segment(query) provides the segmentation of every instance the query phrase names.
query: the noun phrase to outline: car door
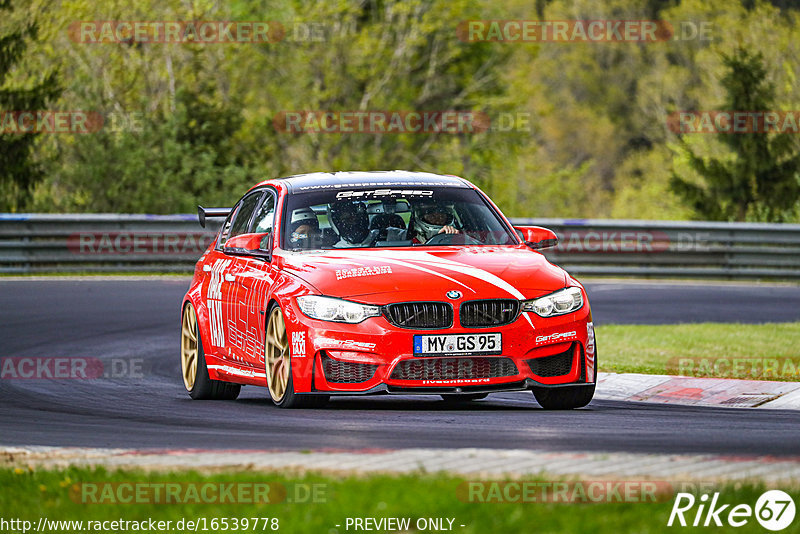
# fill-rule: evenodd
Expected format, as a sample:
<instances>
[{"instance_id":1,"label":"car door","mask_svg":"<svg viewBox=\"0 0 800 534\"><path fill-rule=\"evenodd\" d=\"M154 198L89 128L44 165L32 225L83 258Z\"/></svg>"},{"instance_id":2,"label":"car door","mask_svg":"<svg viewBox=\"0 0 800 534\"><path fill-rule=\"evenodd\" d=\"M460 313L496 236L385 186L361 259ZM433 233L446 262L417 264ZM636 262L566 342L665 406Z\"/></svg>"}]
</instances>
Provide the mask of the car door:
<instances>
[{"instance_id":1,"label":"car door","mask_svg":"<svg viewBox=\"0 0 800 534\"><path fill-rule=\"evenodd\" d=\"M263 189L246 194L235 207L229 220L223 228L215 251L216 255L211 266L209 288L207 295L212 336L223 343L224 348L219 355L238 363L244 362L247 340L246 317L242 316L238 302L242 297L240 287L237 283L237 274L242 270L244 258L225 253L225 244L231 238L248 232L254 213L263 195Z\"/></svg>"},{"instance_id":2,"label":"car door","mask_svg":"<svg viewBox=\"0 0 800 534\"><path fill-rule=\"evenodd\" d=\"M222 357L227 357L228 351L226 340L225 315L229 308L228 292L224 288L225 276L234 260L222 252L222 245L227 239L230 229L232 220L241 205L237 204L231 211L219 231L215 245L208 253L203 256L201 266L204 277L201 287L201 297L205 302L208 313L208 318L210 337L204 348L207 353Z\"/></svg>"},{"instance_id":3,"label":"car door","mask_svg":"<svg viewBox=\"0 0 800 534\"><path fill-rule=\"evenodd\" d=\"M243 256L239 258L240 268L236 274L237 295L236 304L237 328L243 332L242 345L242 357L245 363L259 370L264 369L264 329L266 314L267 299L270 287L276 277L271 263L261 258ZM249 229L249 233L263 233L262 246L265 251L269 250L274 229L277 194L273 189L268 188L256 210Z\"/></svg>"}]
</instances>

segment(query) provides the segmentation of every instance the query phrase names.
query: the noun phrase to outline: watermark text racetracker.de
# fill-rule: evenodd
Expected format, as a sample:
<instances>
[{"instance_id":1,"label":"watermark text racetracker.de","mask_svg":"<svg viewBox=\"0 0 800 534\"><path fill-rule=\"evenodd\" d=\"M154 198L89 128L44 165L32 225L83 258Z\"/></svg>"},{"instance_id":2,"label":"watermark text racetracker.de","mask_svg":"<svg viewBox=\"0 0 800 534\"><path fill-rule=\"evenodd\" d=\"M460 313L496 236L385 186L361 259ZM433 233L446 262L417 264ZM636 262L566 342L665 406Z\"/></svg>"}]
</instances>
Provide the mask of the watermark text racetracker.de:
<instances>
[{"instance_id":1,"label":"watermark text racetracker.de","mask_svg":"<svg viewBox=\"0 0 800 534\"><path fill-rule=\"evenodd\" d=\"M83 482L72 485L69 492L70 499L79 504L95 505L144 504L271 504L283 503L296 504L326 503L328 498L328 488L326 483L232 482L198 482L150 481L148 482Z\"/></svg>"},{"instance_id":2,"label":"watermark text racetracker.de","mask_svg":"<svg viewBox=\"0 0 800 534\"><path fill-rule=\"evenodd\" d=\"M338 38L350 38L358 33L356 21L322 21L302 20L282 22L272 20L248 21L191 20L187 21L123 20L105 20L103 21L77 21L70 24L67 31L70 39L74 42L82 44L118 44L122 43L175 44L273 44L281 42L295 43L310 42L326 42Z\"/></svg>"},{"instance_id":3,"label":"watermark text racetracker.de","mask_svg":"<svg viewBox=\"0 0 800 534\"><path fill-rule=\"evenodd\" d=\"M583 480L577 481L513 480L511 481L466 481L459 484L456 490L456 496L463 502L488 504L495 503L514 503L518 504L537 503L573 504L610 503L649 503L669 501L678 490L695 491L713 487L710 483L683 483L655 480Z\"/></svg>"},{"instance_id":4,"label":"watermark text racetracker.de","mask_svg":"<svg viewBox=\"0 0 800 534\"><path fill-rule=\"evenodd\" d=\"M58 380L125 379L142 379L151 371L146 361L139 357L123 357L104 359L93 357L25 356L23 357L6 357L0 358L0 380Z\"/></svg>"},{"instance_id":5,"label":"watermark text racetracker.de","mask_svg":"<svg viewBox=\"0 0 800 534\"><path fill-rule=\"evenodd\" d=\"M281 23L274 21L227 21L209 20L187 21L150 21L106 20L104 21L76 21L69 25L68 34L73 42L84 44L139 43L169 43L182 44L191 43L198 44L275 43L283 40L286 32L285 28Z\"/></svg>"},{"instance_id":6,"label":"watermark text racetracker.de","mask_svg":"<svg viewBox=\"0 0 800 534\"><path fill-rule=\"evenodd\" d=\"M73 254L88 255L138 255L181 254L199 256L210 244L214 238L214 234L210 232L177 232L119 231L110 231L106 232L77 232L70 235L67 239L67 247Z\"/></svg>"},{"instance_id":7,"label":"watermark text racetracker.de","mask_svg":"<svg viewBox=\"0 0 800 534\"><path fill-rule=\"evenodd\" d=\"M711 23L706 21L686 21L672 22L661 20L621 20L593 19L591 20L470 20L462 21L457 25L456 34L461 41L469 43L486 42L515 43L599 43L609 42L652 43L670 41L709 41L713 40Z\"/></svg>"},{"instance_id":8,"label":"watermark text racetracker.de","mask_svg":"<svg viewBox=\"0 0 800 534\"><path fill-rule=\"evenodd\" d=\"M767 380L790 381L800 379L800 357L759 357L703 356L701 357L681 357L671 358L667 363L665 370L666 374L674 374L691 377L708 378L755 379Z\"/></svg>"},{"instance_id":9,"label":"watermark text racetracker.de","mask_svg":"<svg viewBox=\"0 0 800 534\"><path fill-rule=\"evenodd\" d=\"M666 121L669 130L677 134L705 133L718 134L800 134L800 111L763 110L759 111L717 110L708 111L678 111L668 114Z\"/></svg>"},{"instance_id":10,"label":"watermark text racetracker.de","mask_svg":"<svg viewBox=\"0 0 800 534\"><path fill-rule=\"evenodd\" d=\"M77 135L92 134L103 132L115 133L124 131L135 132L141 132L144 128L144 112L121 112L117 111L105 113L92 110L60 110L38 109L40 110L0 111L0 134L7 135L48 134L73 134Z\"/></svg>"},{"instance_id":11,"label":"watermark text racetracker.de","mask_svg":"<svg viewBox=\"0 0 800 534\"><path fill-rule=\"evenodd\" d=\"M566 228L558 231L559 243L552 249L554 252L571 253L655 253L671 251L678 252L704 252L711 249L711 235L707 232L699 232L681 231L669 233L657 230L576 229Z\"/></svg>"},{"instance_id":12,"label":"watermark text racetracker.de","mask_svg":"<svg viewBox=\"0 0 800 534\"><path fill-rule=\"evenodd\" d=\"M273 119L273 126L277 132L293 134L313 134L317 133L334 134L477 134L487 132L531 132L532 115L527 112L503 112L492 115L482 111L470 110L286 110L278 113Z\"/></svg>"},{"instance_id":13,"label":"watermark text racetracker.de","mask_svg":"<svg viewBox=\"0 0 800 534\"><path fill-rule=\"evenodd\" d=\"M97 111L75 110L20 110L16 111L0 111L0 134L86 134L96 132L103 128L104 120L103 115Z\"/></svg>"}]
</instances>

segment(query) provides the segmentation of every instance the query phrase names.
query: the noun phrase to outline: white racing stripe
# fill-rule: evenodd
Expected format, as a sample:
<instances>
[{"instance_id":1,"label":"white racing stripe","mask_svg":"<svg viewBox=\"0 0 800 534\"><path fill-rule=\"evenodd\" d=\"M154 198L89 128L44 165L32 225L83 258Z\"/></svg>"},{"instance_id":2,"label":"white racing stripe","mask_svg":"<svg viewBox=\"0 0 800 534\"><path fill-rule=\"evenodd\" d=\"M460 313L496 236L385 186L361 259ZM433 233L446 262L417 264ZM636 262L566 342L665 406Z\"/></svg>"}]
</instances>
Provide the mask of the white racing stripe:
<instances>
[{"instance_id":1,"label":"white racing stripe","mask_svg":"<svg viewBox=\"0 0 800 534\"><path fill-rule=\"evenodd\" d=\"M485 270L466 264L446 259L440 258L429 253L424 253L430 258L429 262L439 267L447 269L479 279L509 293L512 296L519 300L525 300L525 296L516 288L501 278ZM522 314L533 330L535 328L530 318L524 311Z\"/></svg>"},{"instance_id":2,"label":"white racing stripe","mask_svg":"<svg viewBox=\"0 0 800 534\"><path fill-rule=\"evenodd\" d=\"M360 259L372 261L380 258L380 261L393 262L399 265L422 271L448 280L468 288L468 286L440 272L435 271L413 262L423 263L427 265L447 269L479 279L507 292L518 299L522 300L526 297L513 286L501 278L485 270L467 264L440 258L428 252L417 251L403 254L407 257L402 260L395 258L389 252L377 251L366 253L353 251L339 257L343 259ZM471 287L471 291L476 292Z\"/></svg>"},{"instance_id":3,"label":"white racing stripe","mask_svg":"<svg viewBox=\"0 0 800 534\"><path fill-rule=\"evenodd\" d=\"M407 258L403 260L395 258L391 252L381 251L362 252L359 250L343 251L334 256L320 257L315 257L313 261L328 264L348 264L362 266L371 265L375 260L427 273L445 279L471 291L474 295L478 292L468 285L430 267L449 270L475 278L506 292L517 300L525 300L525 295L512 285L498 276L486 270L464 263L438 257L428 252L416 251L403 254ZM523 312L522 315L533 329L535 328L528 314Z\"/></svg>"},{"instance_id":4,"label":"white racing stripe","mask_svg":"<svg viewBox=\"0 0 800 534\"><path fill-rule=\"evenodd\" d=\"M444 274L410 262L422 262L428 265L453 271L481 280L508 293L519 300L524 300L525 296L516 288L501 278L485 270L466 264L438 257L430 253L421 251L408 254L420 257L411 257L406 261L398 260L388 255L391 253L352 253L351 257L368 259L373 261L377 258L388 263L393 263L410 268L420 270L446 279L467 288L474 293L478 293L474 289ZM523 311L522 315L533 330L535 328L529 316Z\"/></svg>"},{"instance_id":5,"label":"white racing stripe","mask_svg":"<svg viewBox=\"0 0 800 534\"><path fill-rule=\"evenodd\" d=\"M474 277L505 291L519 300L524 300L525 296L513 286L501 278L485 270L466 264L447 259L440 258L428 253L424 253L431 258L425 261L430 264Z\"/></svg>"},{"instance_id":6,"label":"white racing stripe","mask_svg":"<svg viewBox=\"0 0 800 534\"><path fill-rule=\"evenodd\" d=\"M376 254L356 253L351 256L342 256L343 259L361 259L373 261L377 258L382 262L388 263L427 273L448 280L465 288L473 293L477 293L474 289L459 281L443 274L419 265L414 264L407 261L399 260L390 256ZM367 266L367 263L357 263L353 263L362 266Z\"/></svg>"},{"instance_id":7,"label":"white racing stripe","mask_svg":"<svg viewBox=\"0 0 800 534\"><path fill-rule=\"evenodd\" d=\"M207 369L213 369L225 372L225 373L239 376L248 377L253 377L266 378L265 373L254 370L248 371L244 371L237 368L226 365L207 365Z\"/></svg>"}]
</instances>

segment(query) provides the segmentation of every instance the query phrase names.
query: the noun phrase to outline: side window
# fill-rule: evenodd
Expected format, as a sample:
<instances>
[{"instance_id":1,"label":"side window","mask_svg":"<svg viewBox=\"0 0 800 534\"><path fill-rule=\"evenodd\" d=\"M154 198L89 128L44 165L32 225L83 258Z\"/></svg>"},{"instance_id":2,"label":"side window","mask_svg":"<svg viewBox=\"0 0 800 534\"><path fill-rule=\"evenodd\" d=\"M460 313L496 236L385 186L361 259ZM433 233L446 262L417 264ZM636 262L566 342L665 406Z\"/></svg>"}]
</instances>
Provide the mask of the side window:
<instances>
[{"instance_id":1,"label":"side window","mask_svg":"<svg viewBox=\"0 0 800 534\"><path fill-rule=\"evenodd\" d=\"M273 231L275 207L275 195L269 192L268 191L263 202L256 212L253 222L253 233L270 233Z\"/></svg>"},{"instance_id":2,"label":"side window","mask_svg":"<svg viewBox=\"0 0 800 534\"><path fill-rule=\"evenodd\" d=\"M233 219L228 237L228 239L248 232L250 220L254 212L263 193L260 190L259 192L253 193L243 199Z\"/></svg>"},{"instance_id":3,"label":"side window","mask_svg":"<svg viewBox=\"0 0 800 534\"><path fill-rule=\"evenodd\" d=\"M232 220L240 206L236 206L231 212L225 220L220 230L220 236L218 241L217 248L223 247L229 236L231 225Z\"/></svg>"}]
</instances>

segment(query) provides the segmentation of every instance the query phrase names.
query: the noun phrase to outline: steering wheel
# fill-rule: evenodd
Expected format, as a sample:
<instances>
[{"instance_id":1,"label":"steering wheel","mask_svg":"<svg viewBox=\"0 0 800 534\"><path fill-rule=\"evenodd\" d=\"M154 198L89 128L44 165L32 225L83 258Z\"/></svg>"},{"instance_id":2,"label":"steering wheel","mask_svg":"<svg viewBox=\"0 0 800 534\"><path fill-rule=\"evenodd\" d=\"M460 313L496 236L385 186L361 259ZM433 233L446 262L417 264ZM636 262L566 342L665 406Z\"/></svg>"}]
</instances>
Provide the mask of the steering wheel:
<instances>
[{"instance_id":1,"label":"steering wheel","mask_svg":"<svg viewBox=\"0 0 800 534\"><path fill-rule=\"evenodd\" d=\"M440 233L435 235L423 244L426 245L446 245L453 244L455 239L463 240L463 243L458 243L466 245L482 244L482 242L473 238L465 233L450 234L448 233Z\"/></svg>"}]
</instances>

